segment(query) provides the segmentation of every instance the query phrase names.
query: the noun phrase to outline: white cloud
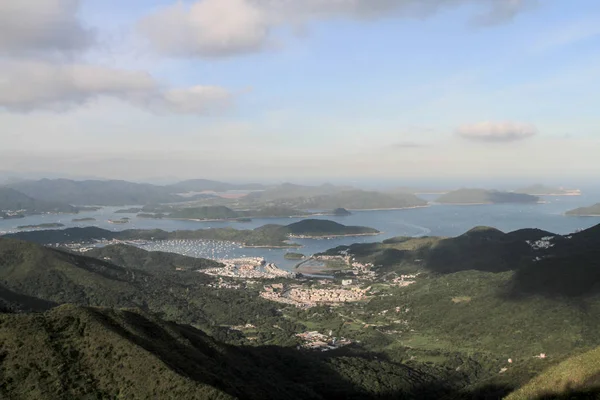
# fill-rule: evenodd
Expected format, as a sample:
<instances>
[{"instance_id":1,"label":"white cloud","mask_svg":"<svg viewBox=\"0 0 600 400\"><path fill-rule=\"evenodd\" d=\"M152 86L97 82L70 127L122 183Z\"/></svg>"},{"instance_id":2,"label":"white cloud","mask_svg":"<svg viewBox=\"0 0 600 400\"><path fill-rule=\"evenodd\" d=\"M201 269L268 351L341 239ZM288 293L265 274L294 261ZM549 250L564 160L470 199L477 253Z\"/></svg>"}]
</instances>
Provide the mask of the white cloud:
<instances>
[{"instance_id":1,"label":"white cloud","mask_svg":"<svg viewBox=\"0 0 600 400\"><path fill-rule=\"evenodd\" d=\"M232 95L224 88L208 86L195 86L190 88L176 89L163 88L148 72L118 69L82 64L54 64L32 61L14 61L0 64L0 106L12 112L26 112L40 109L55 111L63 111L89 102L101 97L115 97L157 111L164 111L194 114L202 114L227 105L232 101Z\"/></svg>"},{"instance_id":2,"label":"white cloud","mask_svg":"<svg viewBox=\"0 0 600 400\"><path fill-rule=\"evenodd\" d=\"M93 32L82 25L77 16L81 0L1 0L0 5L0 53L15 54L20 54L32 52L67 51L80 50L90 45L94 41Z\"/></svg>"},{"instance_id":3,"label":"white cloud","mask_svg":"<svg viewBox=\"0 0 600 400\"><path fill-rule=\"evenodd\" d=\"M140 30L149 40L158 52L176 56L199 56L214 57L223 56L233 53L242 53L256 51L266 46L269 40L268 33L270 26L264 11L247 0L204 0L193 4L189 7L180 2L167 7L152 15L142 20L139 26Z\"/></svg>"},{"instance_id":4,"label":"white cloud","mask_svg":"<svg viewBox=\"0 0 600 400\"><path fill-rule=\"evenodd\" d=\"M271 47L276 43L275 32L280 27L297 27L315 20L330 18L373 19L379 17L426 16L436 12L440 8L465 4L483 5L486 11L475 17L475 23L482 25L490 25L513 19L519 13L535 0L336 0L198 0L188 6L181 1L158 10L142 19L139 24L139 31L157 52L164 55L178 57L222 57L259 51Z\"/></svg>"},{"instance_id":5,"label":"white cloud","mask_svg":"<svg viewBox=\"0 0 600 400\"><path fill-rule=\"evenodd\" d=\"M535 136L538 130L531 124L515 122L482 122L480 123L463 125L457 129L456 134L465 139L483 142L510 142L522 140Z\"/></svg>"}]
</instances>

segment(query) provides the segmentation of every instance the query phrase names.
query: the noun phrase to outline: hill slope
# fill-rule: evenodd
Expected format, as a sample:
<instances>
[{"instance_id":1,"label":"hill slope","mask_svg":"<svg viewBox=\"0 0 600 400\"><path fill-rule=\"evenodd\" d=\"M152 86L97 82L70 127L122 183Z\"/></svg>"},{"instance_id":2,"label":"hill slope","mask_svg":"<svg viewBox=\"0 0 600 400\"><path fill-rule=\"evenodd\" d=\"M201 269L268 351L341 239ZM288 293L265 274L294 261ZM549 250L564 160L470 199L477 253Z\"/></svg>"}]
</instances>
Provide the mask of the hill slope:
<instances>
[{"instance_id":1,"label":"hill slope","mask_svg":"<svg viewBox=\"0 0 600 400\"><path fill-rule=\"evenodd\" d=\"M566 212L566 215L571 216L600 216L600 203L598 203L588 207L581 207L576 209L570 210Z\"/></svg>"},{"instance_id":2,"label":"hill slope","mask_svg":"<svg viewBox=\"0 0 600 400\"><path fill-rule=\"evenodd\" d=\"M98 180L76 181L65 179L44 179L37 181L26 181L10 184L8 186L29 196L36 199L80 205L118 206L163 203L182 201L184 199L172 194L168 188L149 184L141 184L123 181L102 181Z\"/></svg>"},{"instance_id":3,"label":"hill slope","mask_svg":"<svg viewBox=\"0 0 600 400\"><path fill-rule=\"evenodd\" d=\"M210 180L204 179L193 179L180 182L167 186L173 193L192 192L212 191L219 192L223 192L231 190L261 190L265 189L265 185L253 183L245 184L234 184Z\"/></svg>"},{"instance_id":4,"label":"hill slope","mask_svg":"<svg viewBox=\"0 0 600 400\"><path fill-rule=\"evenodd\" d=\"M23 214L29 214L49 212L58 212L73 213L77 212L77 209L69 204L51 201L38 200L24 194L14 189L7 187L0 187L0 211L4 210L11 211L17 211L24 210Z\"/></svg>"},{"instance_id":5,"label":"hill slope","mask_svg":"<svg viewBox=\"0 0 600 400\"><path fill-rule=\"evenodd\" d=\"M588 352L570 358L557 365L550 368L535 378L520 389L506 397L506 400L556 399L563 399L567 400L580 399L596 399L600 397L600 347Z\"/></svg>"},{"instance_id":6,"label":"hill slope","mask_svg":"<svg viewBox=\"0 0 600 400\"><path fill-rule=\"evenodd\" d=\"M510 203L536 203L539 201L538 197L520 193L504 192L482 189L460 189L455 191L449 192L439 197L436 202L443 204L487 204Z\"/></svg>"}]
</instances>

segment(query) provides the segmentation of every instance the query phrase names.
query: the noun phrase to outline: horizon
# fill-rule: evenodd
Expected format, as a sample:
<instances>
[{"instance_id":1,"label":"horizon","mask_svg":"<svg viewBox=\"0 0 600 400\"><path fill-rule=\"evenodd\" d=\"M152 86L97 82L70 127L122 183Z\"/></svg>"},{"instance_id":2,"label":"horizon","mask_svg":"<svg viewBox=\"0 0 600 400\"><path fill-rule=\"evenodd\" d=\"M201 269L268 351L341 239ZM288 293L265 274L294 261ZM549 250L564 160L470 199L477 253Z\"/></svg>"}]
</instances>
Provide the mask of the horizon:
<instances>
[{"instance_id":1,"label":"horizon","mask_svg":"<svg viewBox=\"0 0 600 400\"><path fill-rule=\"evenodd\" d=\"M0 5L0 121L4 129L1 134L0 169L34 175L40 171L61 175L164 181L208 176L216 180L325 182L369 181L548 182L592 181L600 172L596 156L600 151L599 121L594 105L600 103L600 58L600 3L583 0L575 7L557 0L437 1L426 4L411 0L393 1L345 0L331 4L326 0L298 3L251 0L144 1L56 0L41 3L28 0Z\"/></svg>"}]
</instances>

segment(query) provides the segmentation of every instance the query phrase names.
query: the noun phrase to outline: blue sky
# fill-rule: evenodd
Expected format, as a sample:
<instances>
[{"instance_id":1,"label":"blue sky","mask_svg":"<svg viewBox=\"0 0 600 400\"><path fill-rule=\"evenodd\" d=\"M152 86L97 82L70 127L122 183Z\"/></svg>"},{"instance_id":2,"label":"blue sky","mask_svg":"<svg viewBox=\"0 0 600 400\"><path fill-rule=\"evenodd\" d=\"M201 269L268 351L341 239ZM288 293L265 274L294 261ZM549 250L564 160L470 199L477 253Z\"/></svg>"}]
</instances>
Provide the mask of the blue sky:
<instances>
[{"instance_id":1,"label":"blue sky","mask_svg":"<svg viewBox=\"0 0 600 400\"><path fill-rule=\"evenodd\" d=\"M431 0L438 7L425 10L417 0L310 0L294 3L278 0L123 1L109 0L24 0L21 8L8 6L1 14L31 28L31 33L9 26L0 29L0 70L6 78L0 82L0 140L0 170L32 169L131 179L164 176L280 180L303 179L450 179L513 178L537 180L595 177L600 173L600 114L600 2L589 0ZM90 34L90 41L82 44L72 39Z\"/></svg>"}]
</instances>

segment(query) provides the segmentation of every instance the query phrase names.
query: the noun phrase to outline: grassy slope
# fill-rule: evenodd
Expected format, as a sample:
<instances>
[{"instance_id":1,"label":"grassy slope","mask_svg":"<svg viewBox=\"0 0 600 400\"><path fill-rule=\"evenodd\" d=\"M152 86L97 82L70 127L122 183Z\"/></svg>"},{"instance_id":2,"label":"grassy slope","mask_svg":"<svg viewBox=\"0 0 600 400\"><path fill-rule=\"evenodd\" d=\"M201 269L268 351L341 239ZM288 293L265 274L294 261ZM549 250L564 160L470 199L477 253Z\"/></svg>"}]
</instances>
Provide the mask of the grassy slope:
<instances>
[{"instance_id":1,"label":"grassy slope","mask_svg":"<svg viewBox=\"0 0 600 400\"><path fill-rule=\"evenodd\" d=\"M550 368L532 380L520 389L508 396L506 400L553 399L595 399L600 397L600 347L587 352L570 358Z\"/></svg>"}]
</instances>

